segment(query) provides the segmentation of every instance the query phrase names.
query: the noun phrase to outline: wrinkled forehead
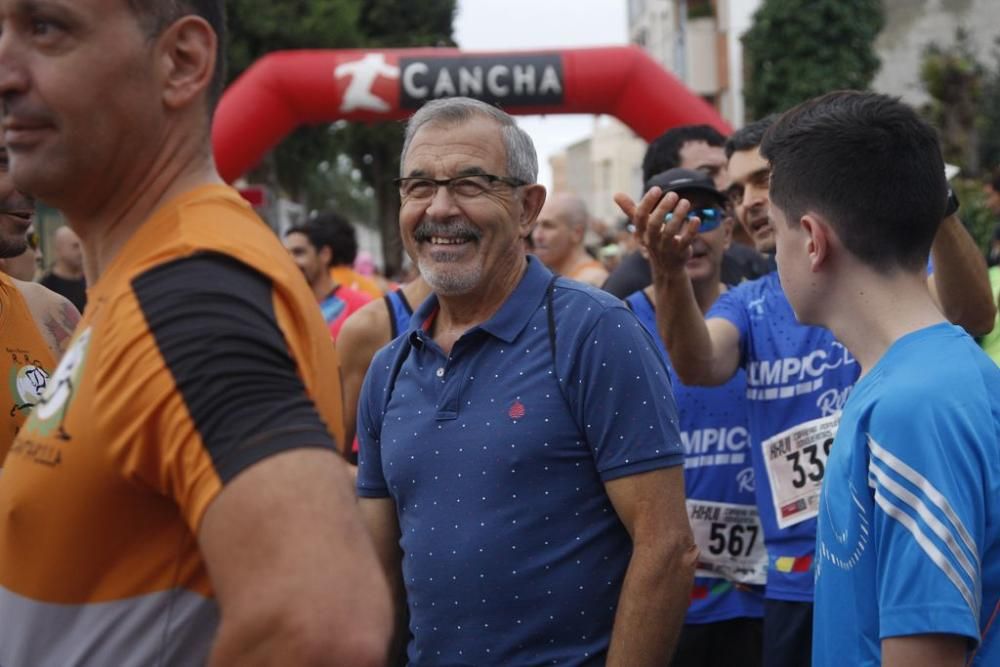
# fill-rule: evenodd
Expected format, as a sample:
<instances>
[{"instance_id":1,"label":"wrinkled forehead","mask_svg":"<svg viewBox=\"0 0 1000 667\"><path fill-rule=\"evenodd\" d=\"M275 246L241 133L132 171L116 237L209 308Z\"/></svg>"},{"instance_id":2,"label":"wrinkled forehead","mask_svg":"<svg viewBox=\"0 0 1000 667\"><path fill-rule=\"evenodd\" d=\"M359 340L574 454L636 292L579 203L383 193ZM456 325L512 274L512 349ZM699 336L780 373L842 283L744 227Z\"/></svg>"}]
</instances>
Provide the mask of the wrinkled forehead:
<instances>
[{"instance_id":1,"label":"wrinkled forehead","mask_svg":"<svg viewBox=\"0 0 1000 667\"><path fill-rule=\"evenodd\" d=\"M449 177L466 174L487 173L506 176L506 151L502 138L500 125L489 118L474 116L466 120L454 122L442 121L432 121L420 127L414 135L404 158L402 173L407 176Z\"/></svg>"}]
</instances>

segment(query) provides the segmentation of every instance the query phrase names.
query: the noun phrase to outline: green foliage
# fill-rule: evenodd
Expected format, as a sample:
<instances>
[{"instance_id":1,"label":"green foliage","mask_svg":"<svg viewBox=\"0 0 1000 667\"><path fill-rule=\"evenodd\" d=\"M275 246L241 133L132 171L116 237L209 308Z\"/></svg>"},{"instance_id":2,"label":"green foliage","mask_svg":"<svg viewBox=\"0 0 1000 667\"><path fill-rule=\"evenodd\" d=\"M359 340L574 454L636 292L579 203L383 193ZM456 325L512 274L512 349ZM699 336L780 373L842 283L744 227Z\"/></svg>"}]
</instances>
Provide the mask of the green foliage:
<instances>
[{"instance_id":1,"label":"green foliage","mask_svg":"<svg viewBox=\"0 0 1000 667\"><path fill-rule=\"evenodd\" d=\"M455 0L422 0L416 3L397 0L232 0L228 2L230 38L227 50L230 61L230 82L263 55L277 50L375 47L452 46L452 22L456 11ZM398 174L398 159L402 144L402 125L396 122L369 127L339 124L299 128L282 143L258 170L257 179L276 183L291 198L312 209L335 207L357 222L376 226L382 230L388 271L399 266L401 255L397 227L398 196L390 180Z\"/></svg>"},{"instance_id":2,"label":"green foliage","mask_svg":"<svg viewBox=\"0 0 1000 667\"><path fill-rule=\"evenodd\" d=\"M1000 167L1000 36L995 40L992 69L986 69L983 77L977 125L979 132L979 149L980 165L984 170L989 171Z\"/></svg>"},{"instance_id":3,"label":"green foliage","mask_svg":"<svg viewBox=\"0 0 1000 667\"><path fill-rule=\"evenodd\" d=\"M239 0L228 0L227 7L230 38L227 45L227 55L229 59L229 77L232 81L259 58L272 51L305 48L348 48L360 45L360 36L356 30L359 6L358 0Z\"/></svg>"},{"instance_id":4,"label":"green foliage","mask_svg":"<svg viewBox=\"0 0 1000 667\"><path fill-rule=\"evenodd\" d=\"M354 0L230 0L227 4L229 31L227 54L229 61L229 80L233 81L258 59L273 51L306 48L350 48L358 45L360 40L356 27L358 16L358 1ZM333 153L329 134L325 127L301 127L288 136L256 171L254 179L276 184L295 201L310 199L309 186L315 184L311 177L321 162L329 159Z\"/></svg>"},{"instance_id":5,"label":"green foliage","mask_svg":"<svg viewBox=\"0 0 1000 667\"><path fill-rule=\"evenodd\" d=\"M874 42L885 21L880 0L765 0L754 16L753 25L743 39L747 73L746 101L749 114L754 118L761 118L771 113L785 110L798 103L827 92L840 89L867 89L880 65L874 49Z\"/></svg>"},{"instance_id":6,"label":"green foliage","mask_svg":"<svg viewBox=\"0 0 1000 667\"><path fill-rule=\"evenodd\" d=\"M453 46L452 26L456 10L455 0L422 0L418 2L409 2L398 0L360 0L359 29L366 37L366 45L376 47Z\"/></svg>"},{"instance_id":7,"label":"green foliage","mask_svg":"<svg viewBox=\"0 0 1000 667\"><path fill-rule=\"evenodd\" d=\"M924 50L920 71L920 79L931 100L923 112L940 131L943 153L946 161L960 165L969 173L978 173L979 167L977 120L982 93L985 69L978 61L971 47L968 33L962 29L957 29L952 46L943 47L936 43L929 44Z\"/></svg>"},{"instance_id":8,"label":"green foliage","mask_svg":"<svg viewBox=\"0 0 1000 667\"><path fill-rule=\"evenodd\" d=\"M376 218L367 220L381 232L386 273L390 275L401 267L402 245L399 238L398 219L399 202L397 189L391 181L399 174L399 160L403 139L403 125L399 123L384 123L376 126L351 125L334 132L337 149L350 158L354 168L360 172L365 183L369 185L375 200ZM456 0L422 0L418 2L407 2L403 0L361 0L358 25L366 46L381 48L399 48L423 46L453 46L452 25L456 9Z\"/></svg>"}]
</instances>

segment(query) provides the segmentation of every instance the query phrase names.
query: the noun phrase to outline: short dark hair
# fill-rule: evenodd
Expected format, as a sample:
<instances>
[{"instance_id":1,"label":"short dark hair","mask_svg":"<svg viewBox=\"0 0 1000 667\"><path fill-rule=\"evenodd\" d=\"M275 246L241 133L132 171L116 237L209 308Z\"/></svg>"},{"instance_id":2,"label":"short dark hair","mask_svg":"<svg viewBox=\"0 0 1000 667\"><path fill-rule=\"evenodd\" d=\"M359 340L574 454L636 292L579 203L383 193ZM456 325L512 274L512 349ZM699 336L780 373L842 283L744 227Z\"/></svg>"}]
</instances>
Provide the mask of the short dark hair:
<instances>
[{"instance_id":1,"label":"short dark hair","mask_svg":"<svg viewBox=\"0 0 1000 667\"><path fill-rule=\"evenodd\" d=\"M325 247L331 248L331 258L328 264L328 268L336 265L333 262L332 256L334 249L333 241L328 229L311 221L291 226L286 230L285 235L286 238L294 234L299 234L305 236L309 243L313 248L317 254Z\"/></svg>"},{"instance_id":2,"label":"short dark hair","mask_svg":"<svg viewBox=\"0 0 1000 667\"><path fill-rule=\"evenodd\" d=\"M771 164L770 200L784 212L793 227L808 211L824 216L849 251L867 265L885 274L896 269L919 270L926 265L931 245L944 214L947 192L943 158L936 132L913 109L893 97L869 92L838 91L804 102L782 115L767 132L761 144L761 153Z\"/></svg>"},{"instance_id":3,"label":"short dark hair","mask_svg":"<svg viewBox=\"0 0 1000 667\"><path fill-rule=\"evenodd\" d=\"M319 245L314 244L318 251L323 245L327 245L332 249L331 266L353 265L358 252L357 234L354 225L336 211L328 210L318 213L308 222L321 228L322 232L323 243Z\"/></svg>"},{"instance_id":4,"label":"short dark hair","mask_svg":"<svg viewBox=\"0 0 1000 667\"><path fill-rule=\"evenodd\" d=\"M215 68L209 90L209 108L213 111L221 96L225 83L227 66L225 52L227 38L225 0L127 0L128 5L138 19L141 27L149 39L156 39L171 25L181 17L193 14L205 19L216 33L218 40Z\"/></svg>"},{"instance_id":5,"label":"short dark hair","mask_svg":"<svg viewBox=\"0 0 1000 667\"><path fill-rule=\"evenodd\" d=\"M735 152L753 149L759 147L765 134L778 118L778 114L772 114L747 125L730 136L725 145L725 152L727 160L730 159Z\"/></svg>"},{"instance_id":6,"label":"short dark hair","mask_svg":"<svg viewBox=\"0 0 1000 667\"><path fill-rule=\"evenodd\" d=\"M726 138L716 129L708 125L688 125L672 128L651 142L648 147L642 163L643 177L643 183L647 182L654 176L670 169L680 167L680 152L685 143L692 142L704 142L710 146L721 147L725 144Z\"/></svg>"}]
</instances>

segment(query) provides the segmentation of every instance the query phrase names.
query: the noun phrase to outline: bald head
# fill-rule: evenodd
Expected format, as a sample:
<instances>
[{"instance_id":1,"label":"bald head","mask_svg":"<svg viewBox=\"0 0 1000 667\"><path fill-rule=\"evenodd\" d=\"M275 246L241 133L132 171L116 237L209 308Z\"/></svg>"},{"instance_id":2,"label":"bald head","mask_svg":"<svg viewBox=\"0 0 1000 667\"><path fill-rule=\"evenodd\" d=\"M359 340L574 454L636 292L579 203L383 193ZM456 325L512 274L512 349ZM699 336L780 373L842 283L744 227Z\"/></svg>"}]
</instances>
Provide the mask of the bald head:
<instances>
[{"instance_id":1,"label":"bald head","mask_svg":"<svg viewBox=\"0 0 1000 667\"><path fill-rule=\"evenodd\" d=\"M573 230L579 230L585 233L590 217L586 204L580 196L570 193L558 193L549 198L546 202L539 217L540 221L547 218L563 222Z\"/></svg>"},{"instance_id":2,"label":"bald head","mask_svg":"<svg viewBox=\"0 0 1000 667\"><path fill-rule=\"evenodd\" d=\"M54 237L54 253L56 266L62 274L79 275L83 270L83 258L81 242L79 238L72 229L67 226L63 226L56 230Z\"/></svg>"},{"instance_id":3,"label":"bald head","mask_svg":"<svg viewBox=\"0 0 1000 667\"><path fill-rule=\"evenodd\" d=\"M587 259L584 244L589 218L587 207L579 196L567 193L560 193L549 198L545 203L532 234L535 255L552 270L566 275L571 267Z\"/></svg>"}]
</instances>

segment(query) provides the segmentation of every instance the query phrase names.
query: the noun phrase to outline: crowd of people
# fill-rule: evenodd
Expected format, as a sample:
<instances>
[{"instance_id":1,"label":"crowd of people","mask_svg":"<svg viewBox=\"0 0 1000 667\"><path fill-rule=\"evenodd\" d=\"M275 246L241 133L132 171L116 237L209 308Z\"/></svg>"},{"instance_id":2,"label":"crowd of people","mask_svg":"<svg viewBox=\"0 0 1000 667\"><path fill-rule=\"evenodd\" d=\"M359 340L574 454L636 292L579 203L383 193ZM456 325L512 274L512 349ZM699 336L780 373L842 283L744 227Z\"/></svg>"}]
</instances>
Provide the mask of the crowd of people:
<instances>
[{"instance_id":1,"label":"crowd of people","mask_svg":"<svg viewBox=\"0 0 1000 667\"><path fill-rule=\"evenodd\" d=\"M208 138L224 75L225 14L221 0L169 3L96 0L45 3L0 0L0 257L0 335L10 363L4 394L11 406L0 447L0 665L531 665L715 667L831 665L1000 665L1000 370L974 339L991 351L999 281L961 222L961 205L948 187L936 131L900 101L875 93L833 92L725 136L706 126L673 128L648 146L642 197L615 196L637 249L606 264L587 249L590 214L579 195L546 193L531 137L498 107L461 97L428 102L408 120L398 176L400 234L418 275L402 286L381 285L353 267L359 249L349 222L329 211L275 236L215 170ZM55 234L53 269L36 284L38 239L30 227L36 197L59 209L68 223Z\"/></svg>"}]
</instances>

